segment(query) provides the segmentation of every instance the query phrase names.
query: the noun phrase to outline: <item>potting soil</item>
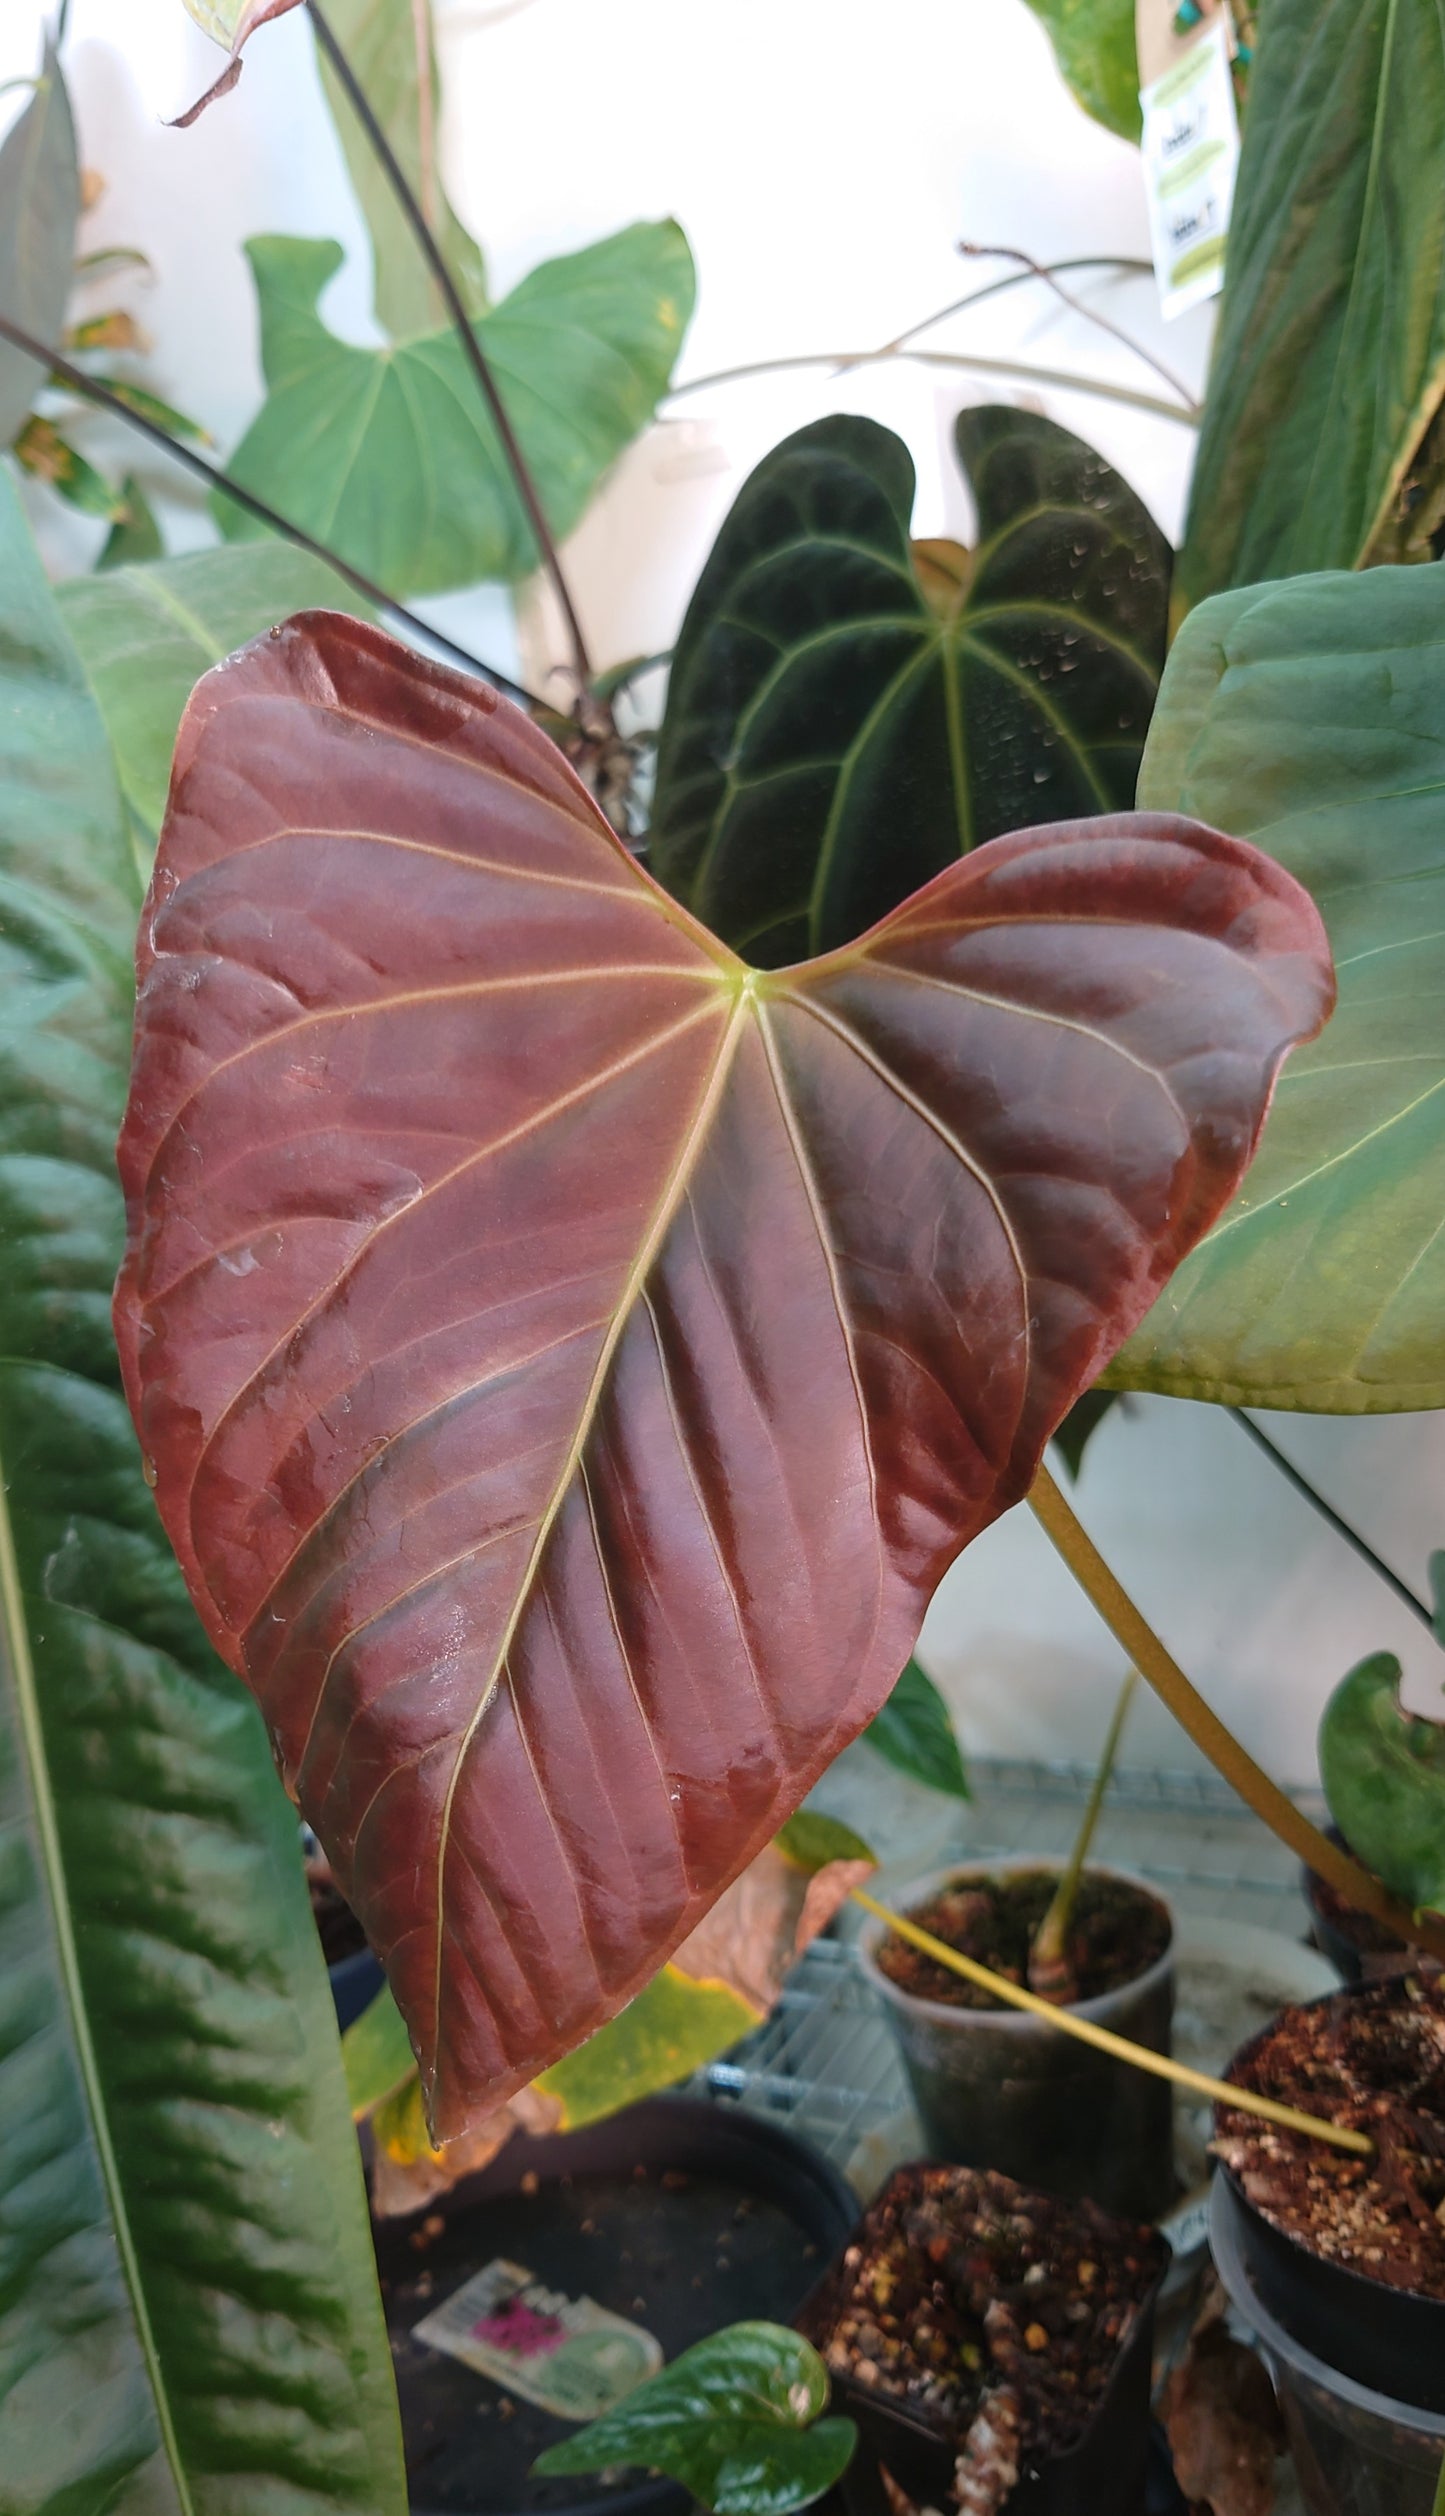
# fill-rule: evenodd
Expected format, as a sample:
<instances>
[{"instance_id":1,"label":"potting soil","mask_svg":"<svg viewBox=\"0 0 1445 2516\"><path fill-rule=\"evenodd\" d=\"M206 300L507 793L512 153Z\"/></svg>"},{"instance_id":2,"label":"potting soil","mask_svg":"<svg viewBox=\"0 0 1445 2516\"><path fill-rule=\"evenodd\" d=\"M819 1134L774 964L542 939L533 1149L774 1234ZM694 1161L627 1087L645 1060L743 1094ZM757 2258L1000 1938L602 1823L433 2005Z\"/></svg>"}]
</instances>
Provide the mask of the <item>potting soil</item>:
<instances>
[{"instance_id":1,"label":"potting soil","mask_svg":"<svg viewBox=\"0 0 1445 2516\"><path fill-rule=\"evenodd\" d=\"M907 1919L1012 1982L1027 1986L1030 1946L1059 1885L1057 1870L1018 1871L995 1879L969 1878L953 1883L910 1911ZM1147 1972L1169 1946L1171 1927L1166 1908L1144 1890L1108 1874L1085 1872L1079 1885L1067 1946L1068 1967L1080 2001L1123 1987ZM1003 2005L892 1933L879 1945L876 1962L892 1983L915 1997L963 2008L994 2010Z\"/></svg>"}]
</instances>

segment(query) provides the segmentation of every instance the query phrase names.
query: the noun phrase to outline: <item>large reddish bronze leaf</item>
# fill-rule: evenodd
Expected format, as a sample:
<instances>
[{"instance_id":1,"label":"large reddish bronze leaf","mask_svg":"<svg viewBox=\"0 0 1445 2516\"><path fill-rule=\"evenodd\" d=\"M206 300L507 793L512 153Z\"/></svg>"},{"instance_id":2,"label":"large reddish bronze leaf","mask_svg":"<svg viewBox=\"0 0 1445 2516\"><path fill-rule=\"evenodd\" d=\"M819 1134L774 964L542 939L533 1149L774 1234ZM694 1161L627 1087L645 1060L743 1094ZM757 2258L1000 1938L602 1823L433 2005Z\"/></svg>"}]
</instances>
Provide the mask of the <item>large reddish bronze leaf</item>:
<instances>
[{"instance_id":1,"label":"large reddish bronze leaf","mask_svg":"<svg viewBox=\"0 0 1445 2516\"><path fill-rule=\"evenodd\" d=\"M1332 995L1323 929L1304 891L1259 852L1181 820L1142 815L1015 834L955 864L856 945L797 969L752 973L670 901L625 852L546 738L508 705L350 620L312 614L209 674L189 705L141 948L136 1068L122 1148L131 1240L116 1307L128 1388L170 1533L211 1634L260 1699L283 1771L381 1953L414 2036L439 2134L454 2137L616 2010L688 1931L886 1696L944 1567L1028 1486L1047 1435L1133 1326L1240 1179L1284 1049L1318 1027Z\"/></svg>"}]
</instances>

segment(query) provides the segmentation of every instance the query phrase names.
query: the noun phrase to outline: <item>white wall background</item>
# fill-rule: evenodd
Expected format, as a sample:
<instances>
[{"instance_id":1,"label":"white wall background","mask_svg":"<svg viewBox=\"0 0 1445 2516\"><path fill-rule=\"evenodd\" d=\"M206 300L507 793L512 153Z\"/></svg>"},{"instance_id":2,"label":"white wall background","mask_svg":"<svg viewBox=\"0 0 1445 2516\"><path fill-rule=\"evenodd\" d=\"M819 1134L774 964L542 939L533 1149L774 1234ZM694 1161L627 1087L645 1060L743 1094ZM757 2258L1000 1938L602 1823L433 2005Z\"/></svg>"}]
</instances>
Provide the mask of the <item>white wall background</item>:
<instances>
[{"instance_id":1,"label":"white wall background","mask_svg":"<svg viewBox=\"0 0 1445 2516\"><path fill-rule=\"evenodd\" d=\"M451 195L486 245L498 294L533 264L639 216L678 215L699 263L699 309L680 372L685 379L754 360L869 349L978 284L989 271L958 259L957 241L1019 246L1036 257L1148 254L1138 159L1074 108L1023 0L1018 0L620 0L436 0L447 89L445 149ZM73 0L67 58L87 162L107 179L83 241L140 245L154 274L99 293L129 301L156 343L149 379L230 446L262 393L244 237L266 229L338 236L350 256L326 303L337 329L368 338L368 254L298 12L255 38L239 88L188 134L163 127L213 77L218 58L171 0ZM1264 1762L1287 1780L1312 1778L1317 1714L1333 1681L1368 1648L1397 1648L1419 1708L1435 1708L1443 1665L1421 1630L1214 1410L1145 1399L1105 1425L1088 1460L1080 1505L1093 1533L1196 1680ZM920 471L916 530L968 534L967 501L948 454L952 414L970 399L1028 398L1099 445L1177 533L1192 446L1188 430L1104 399L897 362L721 384L682 398L623 462L567 553L588 635L601 663L667 646L715 528L751 463L790 429L834 409L867 411L906 437ZM985 1753L1088 1756L1096 1746L1122 1663L1024 1509L982 1538L946 1581L927 1623L922 1656L951 1696L966 1746ZM1276 1438L1419 1588L1429 1548L1445 1542L1445 1417L1364 1421L1272 1418ZM1158 380L1115 343L1031 286L931 333L929 347L1022 360L1162 394ZM1197 388L1208 352L1208 310L1161 329L1149 280L1075 282ZM426 607L503 668L518 660L511 604L494 588ZM45 10L40 0L3 0L0 81L34 68ZM1135 1712L1126 1761L1190 1764L1193 1752L1152 1700ZM36 500L47 555L57 571L86 564L95 534ZM526 669L541 675L555 646L545 606L522 605ZM164 506L175 547L209 536L200 502L183 491ZM121 443L99 422L84 442L113 464Z\"/></svg>"}]
</instances>

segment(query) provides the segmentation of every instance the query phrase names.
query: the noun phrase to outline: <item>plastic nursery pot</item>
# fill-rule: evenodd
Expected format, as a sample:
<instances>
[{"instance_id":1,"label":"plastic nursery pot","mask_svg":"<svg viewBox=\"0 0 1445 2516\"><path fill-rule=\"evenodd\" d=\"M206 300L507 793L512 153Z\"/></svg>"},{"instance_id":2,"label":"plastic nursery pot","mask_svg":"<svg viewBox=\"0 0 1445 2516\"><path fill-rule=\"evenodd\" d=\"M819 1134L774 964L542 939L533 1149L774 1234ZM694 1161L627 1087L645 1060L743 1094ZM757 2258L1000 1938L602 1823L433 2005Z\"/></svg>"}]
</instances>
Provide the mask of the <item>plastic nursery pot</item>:
<instances>
[{"instance_id":1,"label":"plastic nursery pot","mask_svg":"<svg viewBox=\"0 0 1445 2516\"><path fill-rule=\"evenodd\" d=\"M1219 2274L1235 2310L1254 2334L1273 2377L1300 2488L1309 2516L1431 2516L1445 2445L1445 2414L1425 2410L1356 2381L1306 2347L1269 2307L1249 2271L1259 2261L1252 2222L1259 2224L1227 2173L1216 2178L1211 2215L1211 2244ZM1358 2283L1380 2297L1379 2284Z\"/></svg>"},{"instance_id":2,"label":"plastic nursery pot","mask_svg":"<svg viewBox=\"0 0 1445 2516\"><path fill-rule=\"evenodd\" d=\"M1409 1947L1372 1916L1357 1911L1311 1868L1301 1865L1301 1889L1311 1916L1313 1937L1345 1983L1378 1979L1398 1971L1411 1960ZM1332 1824L1326 1830L1329 1839L1342 1851L1350 1849L1340 1829Z\"/></svg>"},{"instance_id":3,"label":"plastic nursery pot","mask_svg":"<svg viewBox=\"0 0 1445 2516\"><path fill-rule=\"evenodd\" d=\"M519 2266L562 2300L586 2300L653 2336L668 2359L730 2322L759 2317L786 2325L856 2216L857 2199L834 2168L797 2138L742 2110L678 2094L649 2099L582 2131L536 2139L515 2134L491 2165L408 2217L374 2223L373 2231L402 2415L412 2516L686 2516L692 2501L679 2484L638 2473L546 2480L529 2475L536 2456L575 2425L508 2390L456 2357L414 2338L413 2328L491 2263Z\"/></svg>"},{"instance_id":4,"label":"plastic nursery pot","mask_svg":"<svg viewBox=\"0 0 1445 2516\"><path fill-rule=\"evenodd\" d=\"M1129 2321L1114 2361L1080 2436L1064 2451L1025 2453L1018 2479L1003 2502L999 2516L1130 2516L1149 2516L1149 2510L1181 2505L1150 2423L1151 2363L1156 2302L1169 2265L1169 2246L1155 2230L1108 2220L1095 2208L1088 2210L1084 2243L1095 2250L1105 2232L1132 2248L1138 2268ZM938 2509L955 2503L955 2465L963 2440L940 2414L928 2414L838 2364L834 2344L849 2291L848 2255L880 2226L890 2210L911 2200L923 2177L948 2175L943 2167L912 2166L896 2171L796 2318L797 2326L822 2353L829 2367L832 2407L856 2419L864 2446L917 2507ZM1042 2198L1002 2179L958 2168L957 2185L964 2191L978 2182L1012 2193L1025 2211Z\"/></svg>"},{"instance_id":5,"label":"plastic nursery pot","mask_svg":"<svg viewBox=\"0 0 1445 2516\"><path fill-rule=\"evenodd\" d=\"M1156 2218L1169 2208L1174 2192L1172 2089L1167 2082L1094 2050L1024 2011L967 2009L919 1997L894 1984L876 1962L888 1926L871 1919L858 1939L861 1965L883 2003L901 2052L926 2140L936 2157L997 2170L1030 2187L1069 2199L1090 2199L1127 2218ZM1174 1998L1173 1921L1167 1905L1142 1879L1092 1863L1087 1874L1119 1879L1148 1897L1170 1920L1170 1944L1151 1966L1128 1985L1077 2005L1076 2014L1158 2052L1169 2052ZM953 1866L917 1882L892 1901L905 1914L953 1882L1001 1877L1047 1867L1035 1857L1017 1857Z\"/></svg>"}]
</instances>

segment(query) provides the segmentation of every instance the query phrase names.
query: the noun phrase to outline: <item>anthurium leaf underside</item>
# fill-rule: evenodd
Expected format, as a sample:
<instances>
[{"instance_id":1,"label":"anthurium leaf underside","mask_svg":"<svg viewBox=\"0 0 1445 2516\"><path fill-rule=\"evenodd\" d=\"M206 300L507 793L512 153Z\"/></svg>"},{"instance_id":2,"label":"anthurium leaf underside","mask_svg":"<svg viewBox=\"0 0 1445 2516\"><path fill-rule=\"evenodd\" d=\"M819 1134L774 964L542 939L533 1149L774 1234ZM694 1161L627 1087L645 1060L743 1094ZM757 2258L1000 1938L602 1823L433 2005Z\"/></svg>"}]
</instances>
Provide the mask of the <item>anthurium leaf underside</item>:
<instances>
[{"instance_id":1,"label":"anthurium leaf underside","mask_svg":"<svg viewBox=\"0 0 1445 2516\"><path fill-rule=\"evenodd\" d=\"M1439 0L1272 0L1263 11L1231 224L1226 282L1176 587L1181 607L1235 585L1360 564L1389 513L1404 472L1445 390L1445 202L1437 176L1445 133L1445 9Z\"/></svg>"},{"instance_id":2,"label":"anthurium leaf underside","mask_svg":"<svg viewBox=\"0 0 1445 2516\"><path fill-rule=\"evenodd\" d=\"M1339 1412L1393 1411L1445 1405L1445 766L1445 577L1436 567L1383 567L1231 592L1201 606L1185 623L1170 658L1141 778L1141 803L1215 819L1266 848L1311 890L1326 923L1338 971L1339 1007L1324 1037L1289 1063L1256 1159L1235 1201L1177 1276L1109 1372L1112 1383L1204 1399Z\"/></svg>"},{"instance_id":3,"label":"anthurium leaf underside","mask_svg":"<svg viewBox=\"0 0 1445 2516\"><path fill-rule=\"evenodd\" d=\"M232 475L397 596L443 591L489 579L515 580L537 565L535 539L477 384L451 329L377 350L349 345L325 328L316 303L343 256L329 241L270 236L253 239L247 248L257 288L268 399L231 458ZM636 224L577 253L541 264L478 323L478 332L555 537L561 538L579 521L604 472L647 423L668 383L693 306L694 270L682 230L667 222ZM266 530L218 495L216 521L231 540L250 539Z\"/></svg>"},{"instance_id":4,"label":"anthurium leaf underside","mask_svg":"<svg viewBox=\"0 0 1445 2516\"><path fill-rule=\"evenodd\" d=\"M75 133L66 89L53 44L47 41L37 89L0 144L0 311L33 337L50 345L59 341L71 286L80 195ZM45 368L8 343L0 340L0 450L12 444L45 380Z\"/></svg>"},{"instance_id":5,"label":"anthurium leaf underside","mask_svg":"<svg viewBox=\"0 0 1445 2516\"><path fill-rule=\"evenodd\" d=\"M1027 1489L1045 1440L1233 1188L1255 1140L1279 1055L1321 1020L1332 986L1315 910L1259 852L1177 820L1126 817L1016 834L954 866L854 947L799 969L758 974L700 928L630 858L548 740L521 714L362 625L312 614L206 677L188 708L142 941L137 1059L122 1154L132 1241L116 1305L127 1383L166 1523L209 1631L258 1694L281 1766L387 1970L417 2046L436 2135L449 2140L616 2012L694 1925L890 1692L941 1573L966 1541Z\"/></svg>"},{"instance_id":6,"label":"anthurium leaf underside","mask_svg":"<svg viewBox=\"0 0 1445 2516\"><path fill-rule=\"evenodd\" d=\"M902 441L870 420L835 416L800 431L768 455L742 488L700 579L678 639L661 742L648 858L659 879L741 954L770 967L847 942L967 848L1030 822L1130 807L1164 651L1170 562L1166 544L1134 493L1089 447L1047 419L1001 407L961 413L956 444L979 511L980 548L910 542L914 468Z\"/></svg>"},{"instance_id":7,"label":"anthurium leaf underside","mask_svg":"<svg viewBox=\"0 0 1445 2516\"><path fill-rule=\"evenodd\" d=\"M1326 1706L1319 1732L1320 1767L1331 1814L1355 1854L1411 1909L1445 1912L1445 1723L1410 1713L1400 1701L1401 1664L1391 1653L1377 1653L1360 1662L1339 1684Z\"/></svg>"},{"instance_id":8,"label":"anthurium leaf underside","mask_svg":"<svg viewBox=\"0 0 1445 2516\"><path fill-rule=\"evenodd\" d=\"M0 1407L0 1974L0 2215L5 2231L0 2310L0 2500L17 2516L132 2508L166 2516L398 2514L406 2507L394 2394L327 1986L300 1867L295 1818L276 1784L256 1710L206 1644L156 1516L119 1385L107 1301L124 1234L112 1143L124 1101L132 1016L131 950L142 890L99 715L6 479L0 475Z\"/></svg>"}]
</instances>

